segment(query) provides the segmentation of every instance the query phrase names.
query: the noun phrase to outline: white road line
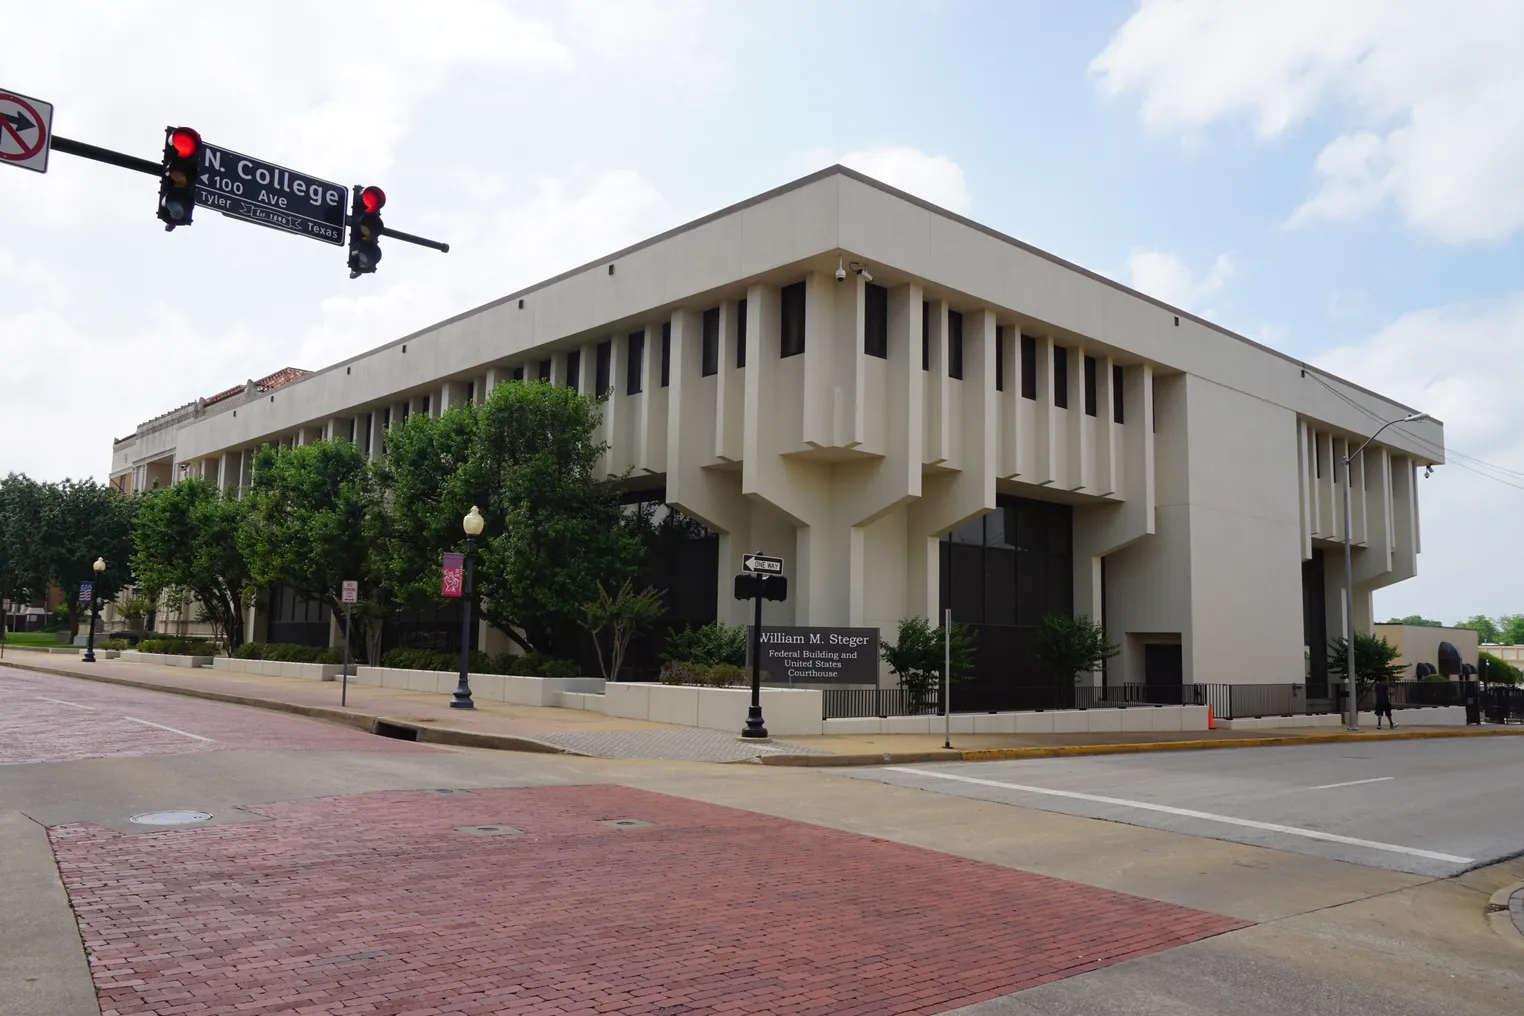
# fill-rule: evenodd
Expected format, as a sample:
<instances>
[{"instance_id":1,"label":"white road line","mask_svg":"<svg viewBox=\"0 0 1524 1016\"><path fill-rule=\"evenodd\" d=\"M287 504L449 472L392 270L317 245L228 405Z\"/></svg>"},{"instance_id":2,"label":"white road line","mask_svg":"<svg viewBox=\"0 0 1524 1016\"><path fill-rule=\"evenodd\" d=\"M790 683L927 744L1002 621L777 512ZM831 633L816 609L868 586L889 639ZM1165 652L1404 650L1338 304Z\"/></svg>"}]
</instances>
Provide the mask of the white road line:
<instances>
[{"instance_id":1,"label":"white road line","mask_svg":"<svg viewBox=\"0 0 1524 1016\"><path fill-rule=\"evenodd\" d=\"M93 711L95 707L91 707L67 701L46 696L35 696L39 699L80 709Z\"/></svg>"},{"instance_id":2,"label":"white road line","mask_svg":"<svg viewBox=\"0 0 1524 1016\"><path fill-rule=\"evenodd\" d=\"M1395 779L1395 777L1383 777L1359 780L1316 786L1308 788L1312 790L1330 789L1359 785L1385 781Z\"/></svg>"},{"instance_id":3,"label":"white road line","mask_svg":"<svg viewBox=\"0 0 1524 1016\"><path fill-rule=\"evenodd\" d=\"M206 737L171 727L138 718L124 716L123 719L133 722L160 729L178 734L201 741L212 742L214 739Z\"/></svg>"},{"instance_id":4,"label":"white road line","mask_svg":"<svg viewBox=\"0 0 1524 1016\"><path fill-rule=\"evenodd\" d=\"M950 774L907 767L884 767L890 771L1024 792L1138 809L1335 843L1459 864L1476 863L1472 858L1289 826L1221 815L1157 804Z\"/></svg>"}]
</instances>

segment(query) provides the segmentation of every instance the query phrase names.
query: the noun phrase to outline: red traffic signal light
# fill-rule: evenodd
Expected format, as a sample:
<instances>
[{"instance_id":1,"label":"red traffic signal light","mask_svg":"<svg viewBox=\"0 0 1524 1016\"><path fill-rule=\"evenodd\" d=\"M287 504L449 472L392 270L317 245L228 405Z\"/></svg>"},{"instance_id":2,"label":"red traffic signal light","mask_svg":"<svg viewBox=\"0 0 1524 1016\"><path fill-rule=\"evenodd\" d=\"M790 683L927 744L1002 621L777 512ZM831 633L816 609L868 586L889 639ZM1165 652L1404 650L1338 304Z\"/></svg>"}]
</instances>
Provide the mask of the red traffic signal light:
<instances>
[{"instance_id":1,"label":"red traffic signal light","mask_svg":"<svg viewBox=\"0 0 1524 1016\"><path fill-rule=\"evenodd\" d=\"M201 138L195 130L184 127L174 128L170 135L169 144L180 158L189 158L194 156L201 146Z\"/></svg>"},{"instance_id":2,"label":"red traffic signal light","mask_svg":"<svg viewBox=\"0 0 1524 1016\"><path fill-rule=\"evenodd\" d=\"M361 193L360 202L364 212L368 214L374 214L380 211L386 202L385 192L381 188L372 185L364 188Z\"/></svg>"}]
</instances>

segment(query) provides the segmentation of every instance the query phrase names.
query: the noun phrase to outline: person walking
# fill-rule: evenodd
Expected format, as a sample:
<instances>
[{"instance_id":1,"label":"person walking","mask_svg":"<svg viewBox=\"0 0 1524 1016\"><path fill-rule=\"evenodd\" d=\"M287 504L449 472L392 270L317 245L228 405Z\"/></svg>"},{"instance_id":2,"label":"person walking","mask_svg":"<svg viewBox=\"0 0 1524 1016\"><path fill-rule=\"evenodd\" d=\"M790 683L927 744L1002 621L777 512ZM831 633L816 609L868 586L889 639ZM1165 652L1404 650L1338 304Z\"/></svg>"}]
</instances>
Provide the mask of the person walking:
<instances>
[{"instance_id":1,"label":"person walking","mask_svg":"<svg viewBox=\"0 0 1524 1016\"><path fill-rule=\"evenodd\" d=\"M1388 729L1395 729L1390 697L1391 693L1391 686L1387 678L1383 677L1375 685L1375 701L1376 729L1381 729L1381 722L1383 715L1387 718Z\"/></svg>"}]
</instances>

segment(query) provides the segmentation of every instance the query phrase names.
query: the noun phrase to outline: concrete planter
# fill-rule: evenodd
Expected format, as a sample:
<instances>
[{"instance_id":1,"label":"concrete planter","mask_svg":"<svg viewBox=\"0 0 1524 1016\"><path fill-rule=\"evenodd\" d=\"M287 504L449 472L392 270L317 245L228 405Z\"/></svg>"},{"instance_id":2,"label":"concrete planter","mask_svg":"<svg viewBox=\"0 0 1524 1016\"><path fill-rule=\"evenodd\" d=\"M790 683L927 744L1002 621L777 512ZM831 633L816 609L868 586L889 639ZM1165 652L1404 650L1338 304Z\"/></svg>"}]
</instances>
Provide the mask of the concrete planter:
<instances>
[{"instance_id":1,"label":"concrete planter","mask_svg":"<svg viewBox=\"0 0 1524 1016\"><path fill-rule=\"evenodd\" d=\"M1142 707L969 714L954 714L951 718L951 732L957 734L1008 733L1074 733L1136 731L1203 731L1207 729L1207 708L1203 706L1142 706ZM823 734L870 735L905 733L939 734L948 728L946 718L935 715L904 717L827 719L821 725ZM773 725L768 717L770 732Z\"/></svg>"},{"instance_id":2,"label":"concrete planter","mask_svg":"<svg viewBox=\"0 0 1524 1016\"><path fill-rule=\"evenodd\" d=\"M561 694L568 693L595 696L603 691L604 681L599 678L544 678L513 675L471 674L469 678L474 698L524 705L551 707L560 705ZM351 679L363 685L419 691L449 695L458 683L458 673L362 666L357 668Z\"/></svg>"},{"instance_id":3,"label":"concrete planter","mask_svg":"<svg viewBox=\"0 0 1524 1016\"><path fill-rule=\"evenodd\" d=\"M145 653L133 650L125 650L120 652L120 659L127 662L151 663L160 665L198 668L211 666L216 658L209 656L186 656L182 655Z\"/></svg>"},{"instance_id":4,"label":"concrete planter","mask_svg":"<svg viewBox=\"0 0 1524 1016\"><path fill-rule=\"evenodd\" d=\"M217 657L212 664L215 670L320 681L334 681L342 676L343 664L323 664L241 659Z\"/></svg>"},{"instance_id":5,"label":"concrete planter","mask_svg":"<svg viewBox=\"0 0 1524 1016\"><path fill-rule=\"evenodd\" d=\"M750 690L738 688L707 688L646 683L619 683L608 684L604 690L603 709L606 715L740 733L744 725L750 701ZM782 736L816 735L822 733L822 693L817 689L763 688L761 704L768 733Z\"/></svg>"}]
</instances>

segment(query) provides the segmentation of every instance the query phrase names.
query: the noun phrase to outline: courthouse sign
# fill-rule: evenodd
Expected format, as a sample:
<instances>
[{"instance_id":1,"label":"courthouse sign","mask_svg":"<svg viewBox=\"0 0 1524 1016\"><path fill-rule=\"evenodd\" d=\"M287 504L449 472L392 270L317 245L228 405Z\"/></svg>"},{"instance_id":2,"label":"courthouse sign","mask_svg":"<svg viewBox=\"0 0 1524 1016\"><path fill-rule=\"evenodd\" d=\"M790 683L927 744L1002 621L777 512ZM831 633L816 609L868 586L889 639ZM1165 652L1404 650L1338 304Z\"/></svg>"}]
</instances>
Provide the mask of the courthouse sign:
<instances>
[{"instance_id":1,"label":"courthouse sign","mask_svg":"<svg viewBox=\"0 0 1524 1016\"><path fill-rule=\"evenodd\" d=\"M879 672L879 631L875 628L797 627L776 627L762 626L759 639L763 682L774 684L856 684L876 686Z\"/></svg>"}]
</instances>

